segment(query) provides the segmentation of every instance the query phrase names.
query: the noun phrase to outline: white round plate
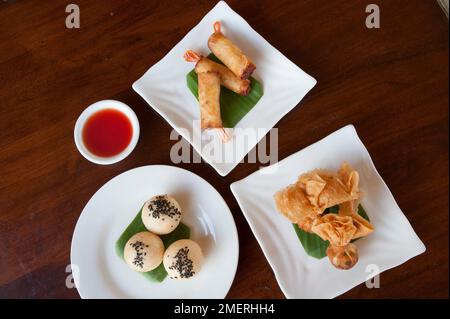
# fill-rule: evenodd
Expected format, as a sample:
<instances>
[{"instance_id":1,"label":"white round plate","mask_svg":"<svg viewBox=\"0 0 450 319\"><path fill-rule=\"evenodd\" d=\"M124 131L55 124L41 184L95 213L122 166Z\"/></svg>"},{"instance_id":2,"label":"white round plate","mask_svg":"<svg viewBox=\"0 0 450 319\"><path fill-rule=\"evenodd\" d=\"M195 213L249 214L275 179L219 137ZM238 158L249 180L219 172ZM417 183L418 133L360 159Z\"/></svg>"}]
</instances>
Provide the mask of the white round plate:
<instances>
[{"instance_id":1,"label":"white round plate","mask_svg":"<svg viewBox=\"0 0 450 319\"><path fill-rule=\"evenodd\" d=\"M229 208L219 193L205 180L186 170L170 166L156 165L136 168L116 176L99 189L86 205L77 222L72 239L71 252L71 260L74 280L81 298L224 298L233 282L237 266L239 250L237 230ZM191 238L199 243L204 253L204 264L198 275L189 280L179 281L166 278L162 283L152 282L132 270L115 254L115 243L121 234L134 218L145 201L156 194L170 194L178 201L183 211L182 222L191 227Z\"/></svg>"}]
</instances>

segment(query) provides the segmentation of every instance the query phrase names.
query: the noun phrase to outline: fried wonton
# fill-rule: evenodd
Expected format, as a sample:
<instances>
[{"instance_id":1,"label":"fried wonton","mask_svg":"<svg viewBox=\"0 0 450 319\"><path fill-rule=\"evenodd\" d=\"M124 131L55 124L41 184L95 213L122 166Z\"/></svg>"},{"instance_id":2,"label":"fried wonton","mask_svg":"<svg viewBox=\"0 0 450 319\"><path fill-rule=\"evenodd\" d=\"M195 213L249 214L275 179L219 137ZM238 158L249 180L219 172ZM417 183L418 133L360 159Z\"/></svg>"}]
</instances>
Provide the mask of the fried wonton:
<instances>
[{"instance_id":1,"label":"fried wonton","mask_svg":"<svg viewBox=\"0 0 450 319\"><path fill-rule=\"evenodd\" d=\"M298 224L301 229L310 232L312 223L325 209L339 204L343 202L357 200L360 195L358 188L358 174L348 165L344 164L340 170L340 174L321 169L317 169L301 175L295 184L289 186L275 194L275 200L278 211L287 217L293 223Z\"/></svg>"},{"instance_id":2,"label":"fried wonton","mask_svg":"<svg viewBox=\"0 0 450 319\"><path fill-rule=\"evenodd\" d=\"M295 183L277 192L274 197L278 211L287 217L291 222L296 224L305 231L317 234L321 238L331 243L327 249L327 255L331 263L339 269L349 269L355 265L359 258L356 246L350 241L370 234L374 229L370 223L358 214L357 210L362 193L359 189L359 173L344 161L337 173L328 170L318 169L302 174ZM339 213L335 214L331 212L324 214L325 209L339 205Z\"/></svg>"},{"instance_id":3,"label":"fried wonton","mask_svg":"<svg viewBox=\"0 0 450 319\"><path fill-rule=\"evenodd\" d=\"M300 187L304 190L311 205L318 207L322 206L319 201L319 197L326 185L326 181L317 174L313 174L310 178L306 179L302 182L300 182Z\"/></svg>"},{"instance_id":4,"label":"fried wonton","mask_svg":"<svg viewBox=\"0 0 450 319\"><path fill-rule=\"evenodd\" d=\"M356 227L356 231L352 239L354 239L366 236L374 231L374 229L370 222L362 217L357 213L358 205L358 201L348 201L350 202L341 203L339 206L339 216L348 216L352 218L354 226Z\"/></svg>"},{"instance_id":5,"label":"fried wonton","mask_svg":"<svg viewBox=\"0 0 450 319\"><path fill-rule=\"evenodd\" d=\"M284 215L293 223L299 225L299 227L306 231L310 231L312 222L321 212L320 208L312 206L305 192L299 188L297 184L293 185L290 185L284 189L276 193L274 197L277 209L280 213Z\"/></svg>"},{"instance_id":6,"label":"fried wonton","mask_svg":"<svg viewBox=\"0 0 450 319\"><path fill-rule=\"evenodd\" d=\"M343 216L335 214L329 213L318 218L314 220L313 225L312 223L311 231L315 233L324 240L329 241L331 246L345 246L350 243L357 229L353 223L352 217L347 216Z\"/></svg>"},{"instance_id":7,"label":"fried wonton","mask_svg":"<svg viewBox=\"0 0 450 319\"><path fill-rule=\"evenodd\" d=\"M311 204L312 205L320 207L322 211L329 207L334 206L346 201L355 200L359 198L358 184L353 184L355 181L354 177L351 182L345 179L345 183L341 181L337 174L323 170L314 170L314 171L301 175L298 180L298 184L306 193ZM347 183L351 184L351 189L346 185Z\"/></svg>"},{"instance_id":8,"label":"fried wonton","mask_svg":"<svg viewBox=\"0 0 450 319\"><path fill-rule=\"evenodd\" d=\"M347 191L348 192L352 195L353 195L357 194L359 198L360 197L359 184L359 173L355 170L346 162L344 162L341 166L337 174L339 178L345 186Z\"/></svg>"},{"instance_id":9,"label":"fried wonton","mask_svg":"<svg viewBox=\"0 0 450 319\"><path fill-rule=\"evenodd\" d=\"M359 258L357 248L354 244L350 243L345 246L334 246L330 245L327 249L326 253L331 263L337 268L346 270L352 268L357 262Z\"/></svg>"}]
</instances>

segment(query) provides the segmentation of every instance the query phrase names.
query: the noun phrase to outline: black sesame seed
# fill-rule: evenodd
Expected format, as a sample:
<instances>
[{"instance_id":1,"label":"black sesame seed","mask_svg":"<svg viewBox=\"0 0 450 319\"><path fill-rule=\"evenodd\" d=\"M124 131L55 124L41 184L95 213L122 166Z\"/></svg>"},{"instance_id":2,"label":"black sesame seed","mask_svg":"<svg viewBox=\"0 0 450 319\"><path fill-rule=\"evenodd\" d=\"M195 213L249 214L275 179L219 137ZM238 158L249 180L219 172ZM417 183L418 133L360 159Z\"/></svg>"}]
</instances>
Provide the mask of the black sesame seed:
<instances>
[{"instance_id":1,"label":"black sesame seed","mask_svg":"<svg viewBox=\"0 0 450 319\"><path fill-rule=\"evenodd\" d=\"M179 273L181 278L187 278L192 277L195 273L193 270L193 262L192 260L188 258L189 248L188 250L187 246L184 248L179 249L175 256L175 260L169 268L175 270Z\"/></svg>"},{"instance_id":2,"label":"black sesame seed","mask_svg":"<svg viewBox=\"0 0 450 319\"><path fill-rule=\"evenodd\" d=\"M167 199L166 196L157 196L148 204L148 208L150 212L149 215L156 219L162 218L160 217L162 216L167 216L171 218L175 218L180 216L181 214L180 210Z\"/></svg>"},{"instance_id":3,"label":"black sesame seed","mask_svg":"<svg viewBox=\"0 0 450 319\"><path fill-rule=\"evenodd\" d=\"M143 260L143 255L142 250L144 249L144 243L140 241L136 241L136 242L129 244L135 249L136 255L132 263L136 266L142 268L143 268L144 261ZM149 245L145 245L147 248L148 246ZM147 253L143 254L146 255L146 254Z\"/></svg>"}]
</instances>

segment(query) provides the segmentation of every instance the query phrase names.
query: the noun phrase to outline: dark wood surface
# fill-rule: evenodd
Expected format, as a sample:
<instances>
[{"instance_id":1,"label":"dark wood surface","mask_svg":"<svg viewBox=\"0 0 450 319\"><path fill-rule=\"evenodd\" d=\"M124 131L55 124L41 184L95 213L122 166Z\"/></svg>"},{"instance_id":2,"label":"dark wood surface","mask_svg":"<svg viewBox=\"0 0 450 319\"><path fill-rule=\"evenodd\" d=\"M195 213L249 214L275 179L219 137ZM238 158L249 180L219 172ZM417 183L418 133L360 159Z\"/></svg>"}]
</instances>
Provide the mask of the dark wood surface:
<instances>
[{"instance_id":1,"label":"dark wood surface","mask_svg":"<svg viewBox=\"0 0 450 319\"><path fill-rule=\"evenodd\" d=\"M81 29L65 29L65 1L0 1L0 274L0 297L41 298L78 298L77 290L65 288L66 266L70 261L70 244L75 223L84 206L97 189L114 176L131 168L152 164L170 164L169 151L174 142L169 140L171 127L132 90L131 84L171 49L216 3L207 1L76 1L81 10ZM229 0L230 6L240 14L264 37L290 59L318 80L318 84L297 107L279 122L279 159L284 158L349 123L353 123L402 209L427 248L425 253L381 275L381 289L368 289L362 284L344 294L342 298L448 297L448 248L449 104L448 21L438 5L432 0L377 1L381 11L381 29L365 28L365 6L371 2L338 0L332 1L245 1ZM73 140L73 126L80 112L91 103L103 99L118 99L128 104L137 112L141 125L140 139L134 152L122 162L109 166L98 166L87 161L77 152ZM231 209L239 231L240 255L237 273L228 298L283 298L272 271L229 189L229 184L255 171L258 164L241 164L224 179L209 166L203 163L180 165L209 181L223 196Z\"/></svg>"}]
</instances>

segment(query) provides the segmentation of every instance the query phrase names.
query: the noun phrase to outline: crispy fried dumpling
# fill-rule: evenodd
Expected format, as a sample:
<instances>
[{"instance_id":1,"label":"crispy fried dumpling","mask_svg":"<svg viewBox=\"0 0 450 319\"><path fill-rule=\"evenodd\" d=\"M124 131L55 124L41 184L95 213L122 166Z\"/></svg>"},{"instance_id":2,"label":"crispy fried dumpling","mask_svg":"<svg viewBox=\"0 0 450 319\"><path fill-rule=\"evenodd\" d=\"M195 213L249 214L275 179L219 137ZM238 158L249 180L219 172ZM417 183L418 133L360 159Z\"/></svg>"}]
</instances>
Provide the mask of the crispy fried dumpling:
<instances>
[{"instance_id":1,"label":"crispy fried dumpling","mask_svg":"<svg viewBox=\"0 0 450 319\"><path fill-rule=\"evenodd\" d=\"M357 199L359 196L359 192L355 190L352 194L349 189L339 178L335 173L323 170L314 170L314 171L301 175L298 180L299 185L308 195L311 205L320 207L322 211L337 204L348 201Z\"/></svg>"},{"instance_id":2,"label":"crispy fried dumpling","mask_svg":"<svg viewBox=\"0 0 450 319\"><path fill-rule=\"evenodd\" d=\"M352 239L363 237L368 235L374 231L374 228L371 223L362 217L357 213L358 205L357 201L348 201L350 202L341 203L339 206L339 216L348 216L352 218L354 226L356 227L356 231Z\"/></svg>"},{"instance_id":3,"label":"crispy fried dumpling","mask_svg":"<svg viewBox=\"0 0 450 319\"><path fill-rule=\"evenodd\" d=\"M359 189L359 173L344 161L337 173L328 170L318 169L308 172L299 176L297 182L277 192L274 197L277 209L293 223L297 224L303 230L317 235L330 243L326 251L331 264L340 269L349 269L355 265L359 258L356 246L350 240L366 236L374 231L373 225L358 214L357 210L362 193ZM326 209L338 205L339 209L338 214L331 213L323 214Z\"/></svg>"},{"instance_id":4,"label":"crispy fried dumpling","mask_svg":"<svg viewBox=\"0 0 450 319\"><path fill-rule=\"evenodd\" d=\"M347 201L357 200L360 194L358 187L358 177L354 174L349 165L343 168L341 174L345 181L341 181L338 174L327 170L317 169L301 175L295 184L289 186L275 194L275 200L278 211L284 215L293 223L298 224L301 229L310 232L312 223L325 209Z\"/></svg>"},{"instance_id":5,"label":"crispy fried dumpling","mask_svg":"<svg viewBox=\"0 0 450 319\"><path fill-rule=\"evenodd\" d=\"M358 194L358 197L360 197L359 190L359 173L355 170L346 162L344 162L341 166L338 172L338 176L339 178L345 186L348 192L352 195Z\"/></svg>"},{"instance_id":6,"label":"crispy fried dumpling","mask_svg":"<svg viewBox=\"0 0 450 319\"><path fill-rule=\"evenodd\" d=\"M291 185L276 193L274 197L276 206L278 211L289 219L293 224L298 224L300 228L306 231L310 231L312 222L321 212L320 208L312 206L305 192L295 184Z\"/></svg>"},{"instance_id":7,"label":"crispy fried dumpling","mask_svg":"<svg viewBox=\"0 0 450 319\"><path fill-rule=\"evenodd\" d=\"M345 246L334 246L330 245L327 249L326 253L330 261L336 268L341 269L347 270L353 267L357 262L359 258L357 248L354 244L350 243Z\"/></svg>"},{"instance_id":8,"label":"crispy fried dumpling","mask_svg":"<svg viewBox=\"0 0 450 319\"><path fill-rule=\"evenodd\" d=\"M299 183L304 190L311 205L317 207L321 206L319 202L319 198L321 193L325 187L326 185L326 181L317 174L313 174L310 178L305 179Z\"/></svg>"},{"instance_id":9,"label":"crispy fried dumpling","mask_svg":"<svg viewBox=\"0 0 450 319\"><path fill-rule=\"evenodd\" d=\"M329 241L331 246L346 246L351 240L356 232L356 228L351 217L347 216L343 216L335 214L330 213L315 219L310 230L315 233L324 240Z\"/></svg>"}]
</instances>

